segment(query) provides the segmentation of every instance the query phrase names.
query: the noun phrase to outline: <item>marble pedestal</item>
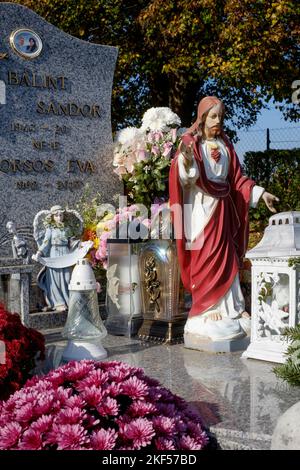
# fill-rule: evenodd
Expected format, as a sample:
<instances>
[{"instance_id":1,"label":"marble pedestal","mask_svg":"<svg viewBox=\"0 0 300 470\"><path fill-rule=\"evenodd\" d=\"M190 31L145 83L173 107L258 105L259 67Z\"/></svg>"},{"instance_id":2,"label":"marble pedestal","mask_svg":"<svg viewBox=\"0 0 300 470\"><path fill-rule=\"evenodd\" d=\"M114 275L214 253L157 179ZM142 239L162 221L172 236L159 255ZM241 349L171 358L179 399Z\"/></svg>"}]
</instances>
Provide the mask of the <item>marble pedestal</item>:
<instances>
[{"instance_id":1,"label":"marble pedestal","mask_svg":"<svg viewBox=\"0 0 300 470\"><path fill-rule=\"evenodd\" d=\"M237 339L226 340L216 341L212 341L202 336L198 336L194 334L186 333L184 335L184 346L189 349L193 349L206 352L217 353L224 353L229 352L242 351L246 350L249 345L250 341L250 336L245 336L241 338Z\"/></svg>"}]
</instances>

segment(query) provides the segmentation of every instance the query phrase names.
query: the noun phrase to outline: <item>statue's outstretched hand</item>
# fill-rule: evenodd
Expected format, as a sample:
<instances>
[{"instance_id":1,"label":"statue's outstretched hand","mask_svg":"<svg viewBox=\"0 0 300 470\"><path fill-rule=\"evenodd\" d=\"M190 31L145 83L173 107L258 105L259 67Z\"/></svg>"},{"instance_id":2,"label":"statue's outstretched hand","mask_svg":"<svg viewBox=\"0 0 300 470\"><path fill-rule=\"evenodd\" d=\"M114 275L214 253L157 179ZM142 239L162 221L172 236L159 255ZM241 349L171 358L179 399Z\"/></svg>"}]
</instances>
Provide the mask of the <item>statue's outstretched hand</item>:
<instances>
[{"instance_id":1,"label":"statue's outstretched hand","mask_svg":"<svg viewBox=\"0 0 300 470\"><path fill-rule=\"evenodd\" d=\"M276 201L277 203L279 200L279 198L265 191L262 196L262 198L264 201L266 205L271 212L275 213L277 212L274 206L274 202Z\"/></svg>"},{"instance_id":2,"label":"statue's outstretched hand","mask_svg":"<svg viewBox=\"0 0 300 470\"><path fill-rule=\"evenodd\" d=\"M41 257L41 253L40 251L36 251L38 252L32 255L32 259L37 262L38 262Z\"/></svg>"}]
</instances>

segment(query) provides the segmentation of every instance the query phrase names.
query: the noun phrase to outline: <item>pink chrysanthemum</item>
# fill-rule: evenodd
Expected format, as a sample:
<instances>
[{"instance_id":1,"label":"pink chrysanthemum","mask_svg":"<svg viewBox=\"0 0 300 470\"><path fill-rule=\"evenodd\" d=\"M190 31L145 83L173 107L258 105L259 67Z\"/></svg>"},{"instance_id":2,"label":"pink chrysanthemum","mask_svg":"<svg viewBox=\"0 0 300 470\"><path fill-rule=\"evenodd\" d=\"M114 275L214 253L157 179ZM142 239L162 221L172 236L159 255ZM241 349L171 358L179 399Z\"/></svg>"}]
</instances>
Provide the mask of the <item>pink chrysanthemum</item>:
<instances>
[{"instance_id":1,"label":"pink chrysanthemum","mask_svg":"<svg viewBox=\"0 0 300 470\"><path fill-rule=\"evenodd\" d=\"M115 444L117 437L117 433L115 430L111 429L106 429L108 430L101 429L101 430L93 432L90 439L92 447L95 450L110 450L114 449Z\"/></svg>"},{"instance_id":2,"label":"pink chrysanthemum","mask_svg":"<svg viewBox=\"0 0 300 470\"><path fill-rule=\"evenodd\" d=\"M156 406L152 403L146 402L141 400L137 400L131 404L129 408L128 413L129 414L133 417L143 417L146 415L151 414L149 413L154 414L157 410Z\"/></svg>"},{"instance_id":3,"label":"pink chrysanthemum","mask_svg":"<svg viewBox=\"0 0 300 470\"><path fill-rule=\"evenodd\" d=\"M20 408L15 410L15 420L21 422L25 422L30 421L33 416L33 407L32 403L27 403L29 404L25 404Z\"/></svg>"},{"instance_id":4,"label":"pink chrysanthemum","mask_svg":"<svg viewBox=\"0 0 300 470\"><path fill-rule=\"evenodd\" d=\"M110 383L106 383L103 387L103 395L106 396L116 397L116 396L121 394L121 384L119 383L114 382Z\"/></svg>"},{"instance_id":5,"label":"pink chrysanthemum","mask_svg":"<svg viewBox=\"0 0 300 470\"><path fill-rule=\"evenodd\" d=\"M22 431L22 428L20 424L16 422L12 422L1 428L0 429L0 449L8 449L14 446L18 441Z\"/></svg>"},{"instance_id":6,"label":"pink chrysanthemum","mask_svg":"<svg viewBox=\"0 0 300 470\"><path fill-rule=\"evenodd\" d=\"M148 395L148 386L141 380L136 377L130 377L129 379L124 382L123 381L122 387L123 393L128 396L132 398L139 398L144 397Z\"/></svg>"},{"instance_id":7,"label":"pink chrysanthemum","mask_svg":"<svg viewBox=\"0 0 300 470\"><path fill-rule=\"evenodd\" d=\"M56 419L56 423L59 424L81 424L83 421L87 416L84 412L83 410L78 407L70 408L69 407L61 410L58 415Z\"/></svg>"},{"instance_id":8,"label":"pink chrysanthemum","mask_svg":"<svg viewBox=\"0 0 300 470\"><path fill-rule=\"evenodd\" d=\"M58 445L57 450L77 450L81 448L88 440L87 436L87 432L84 427L79 424L75 424L57 425L54 424L52 430L48 435L47 442L52 443L57 443Z\"/></svg>"},{"instance_id":9,"label":"pink chrysanthemum","mask_svg":"<svg viewBox=\"0 0 300 470\"><path fill-rule=\"evenodd\" d=\"M129 424L120 425L120 433L124 440L125 441L132 441L133 448L137 450L150 444L153 436L156 435L152 423L148 419L144 418L138 418L133 420Z\"/></svg>"},{"instance_id":10,"label":"pink chrysanthemum","mask_svg":"<svg viewBox=\"0 0 300 470\"><path fill-rule=\"evenodd\" d=\"M42 392L44 393L41 393L34 408L34 411L35 415L46 414L47 414L53 410L53 405L55 400L54 395L53 393L48 393Z\"/></svg>"},{"instance_id":11,"label":"pink chrysanthemum","mask_svg":"<svg viewBox=\"0 0 300 470\"><path fill-rule=\"evenodd\" d=\"M49 415L43 415L34 422L31 425L31 429L32 429L40 433L43 433L49 430L52 424L53 420L53 416Z\"/></svg>"},{"instance_id":12,"label":"pink chrysanthemum","mask_svg":"<svg viewBox=\"0 0 300 470\"><path fill-rule=\"evenodd\" d=\"M20 443L19 448L23 450L41 450L43 446L42 436L40 432L38 430L30 429L29 429L24 432L22 439Z\"/></svg>"},{"instance_id":13,"label":"pink chrysanthemum","mask_svg":"<svg viewBox=\"0 0 300 470\"><path fill-rule=\"evenodd\" d=\"M81 361L79 362L73 361L68 363L65 367L65 380L67 381L74 382L85 378L94 369L93 362L91 361Z\"/></svg>"},{"instance_id":14,"label":"pink chrysanthemum","mask_svg":"<svg viewBox=\"0 0 300 470\"><path fill-rule=\"evenodd\" d=\"M72 396L66 400L65 405L66 407L70 407L71 408L76 407L83 408L85 404L85 402L81 396L77 395L74 395Z\"/></svg>"},{"instance_id":15,"label":"pink chrysanthemum","mask_svg":"<svg viewBox=\"0 0 300 470\"><path fill-rule=\"evenodd\" d=\"M86 402L88 405L96 408L101 402L103 396L102 391L95 386L93 386L89 388L85 388L82 392L82 397Z\"/></svg>"},{"instance_id":16,"label":"pink chrysanthemum","mask_svg":"<svg viewBox=\"0 0 300 470\"><path fill-rule=\"evenodd\" d=\"M169 436L173 435L174 434L175 428L175 420L176 419L167 417L161 416L153 418L153 424L154 428L158 435Z\"/></svg>"},{"instance_id":17,"label":"pink chrysanthemum","mask_svg":"<svg viewBox=\"0 0 300 470\"><path fill-rule=\"evenodd\" d=\"M207 443L207 436L201 425L197 412L191 409L186 402L159 385L156 381L147 377L141 369L117 362L108 362L82 361L82 363L75 363L65 365L45 376L28 382L23 388L10 397L8 401L0 403L0 449L43 449L56 450L60 449L73 450L89 449L118 450L124 449L129 450L145 448L165 450L178 449L202 449Z\"/></svg>"},{"instance_id":18,"label":"pink chrysanthemum","mask_svg":"<svg viewBox=\"0 0 300 470\"><path fill-rule=\"evenodd\" d=\"M89 375L85 378L79 381L76 387L78 391L84 390L85 388L93 386L101 388L104 383L108 381L108 374L100 369L96 369L98 370L91 371Z\"/></svg>"},{"instance_id":19,"label":"pink chrysanthemum","mask_svg":"<svg viewBox=\"0 0 300 470\"><path fill-rule=\"evenodd\" d=\"M97 410L101 416L117 416L119 411L119 406L117 400L109 397L102 400L99 406L97 406Z\"/></svg>"}]
</instances>

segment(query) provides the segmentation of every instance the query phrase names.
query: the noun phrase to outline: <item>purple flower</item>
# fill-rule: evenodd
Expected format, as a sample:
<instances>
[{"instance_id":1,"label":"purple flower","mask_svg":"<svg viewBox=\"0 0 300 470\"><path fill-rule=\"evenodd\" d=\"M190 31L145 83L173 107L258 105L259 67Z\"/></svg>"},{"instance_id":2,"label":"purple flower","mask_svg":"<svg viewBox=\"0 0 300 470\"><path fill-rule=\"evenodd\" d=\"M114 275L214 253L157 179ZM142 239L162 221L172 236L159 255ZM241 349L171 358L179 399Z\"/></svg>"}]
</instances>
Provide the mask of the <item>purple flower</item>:
<instances>
[{"instance_id":1,"label":"purple flower","mask_svg":"<svg viewBox=\"0 0 300 470\"><path fill-rule=\"evenodd\" d=\"M196 440L189 436L182 436L180 439L180 449L189 450L201 450L203 447L204 446L196 441Z\"/></svg>"},{"instance_id":2,"label":"purple flower","mask_svg":"<svg viewBox=\"0 0 300 470\"><path fill-rule=\"evenodd\" d=\"M115 444L117 437L117 433L115 430L111 429L102 429L92 433L90 439L92 447L95 450L110 450L114 449Z\"/></svg>"},{"instance_id":3,"label":"purple flower","mask_svg":"<svg viewBox=\"0 0 300 470\"><path fill-rule=\"evenodd\" d=\"M159 438L155 440L155 445L157 450L176 450L176 448L173 441L172 440L161 437L159 437Z\"/></svg>"}]
</instances>

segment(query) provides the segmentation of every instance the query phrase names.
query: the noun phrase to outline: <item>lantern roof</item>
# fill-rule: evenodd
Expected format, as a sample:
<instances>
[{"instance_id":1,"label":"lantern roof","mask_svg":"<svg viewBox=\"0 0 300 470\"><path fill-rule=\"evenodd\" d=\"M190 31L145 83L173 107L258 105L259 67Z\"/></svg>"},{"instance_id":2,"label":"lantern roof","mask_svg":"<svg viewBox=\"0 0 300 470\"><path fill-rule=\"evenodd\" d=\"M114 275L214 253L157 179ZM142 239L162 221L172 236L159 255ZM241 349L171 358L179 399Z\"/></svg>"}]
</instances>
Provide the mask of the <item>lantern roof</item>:
<instances>
[{"instance_id":1,"label":"lantern roof","mask_svg":"<svg viewBox=\"0 0 300 470\"><path fill-rule=\"evenodd\" d=\"M259 257L291 257L300 256L300 211L291 211L289 212L284 212L278 213L270 217L268 226L266 228L262 240L252 249L246 253L246 257L250 259Z\"/></svg>"}]
</instances>

